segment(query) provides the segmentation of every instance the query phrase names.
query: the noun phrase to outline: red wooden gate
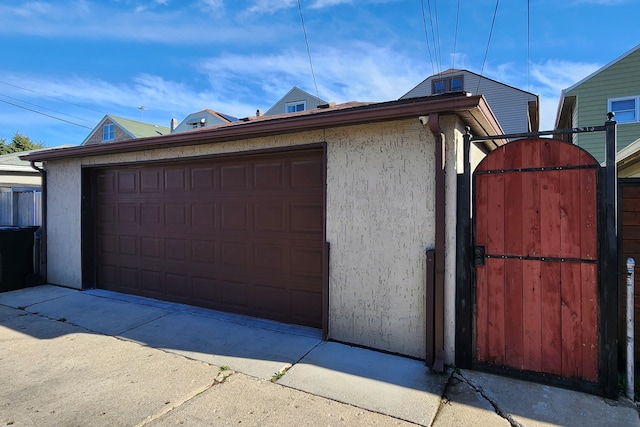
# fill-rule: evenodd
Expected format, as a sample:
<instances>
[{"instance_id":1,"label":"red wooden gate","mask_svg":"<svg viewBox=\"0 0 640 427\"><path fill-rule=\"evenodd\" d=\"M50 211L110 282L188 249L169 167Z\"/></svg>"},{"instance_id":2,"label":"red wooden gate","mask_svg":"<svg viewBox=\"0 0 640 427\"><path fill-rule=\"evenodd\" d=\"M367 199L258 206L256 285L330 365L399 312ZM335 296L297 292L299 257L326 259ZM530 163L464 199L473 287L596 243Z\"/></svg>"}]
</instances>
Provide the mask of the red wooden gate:
<instances>
[{"instance_id":1,"label":"red wooden gate","mask_svg":"<svg viewBox=\"0 0 640 427\"><path fill-rule=\"evenodd\" d=\"M597 189L598 164L593 157L575 145L548 139L525 139L511 142L495 150L482 161L474 173L476 282L475 293L475 362L503 368L556 375L560 377L594 382L598 382L598 336Z\"/></svg>"}]
</instances>

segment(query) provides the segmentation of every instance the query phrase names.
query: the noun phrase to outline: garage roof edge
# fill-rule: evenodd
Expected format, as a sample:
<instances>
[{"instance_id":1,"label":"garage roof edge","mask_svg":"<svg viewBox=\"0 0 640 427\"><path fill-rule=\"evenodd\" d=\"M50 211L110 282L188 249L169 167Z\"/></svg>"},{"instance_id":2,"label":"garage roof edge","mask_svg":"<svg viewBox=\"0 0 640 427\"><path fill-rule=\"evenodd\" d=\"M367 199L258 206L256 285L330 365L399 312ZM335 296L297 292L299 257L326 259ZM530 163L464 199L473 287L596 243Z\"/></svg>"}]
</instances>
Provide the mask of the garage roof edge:
<instances>
[{"instance_id":1,"label":"garage roof edge","mask_svg":"<svg viewBox=\"0 0 640 427\"><path fill-rule=\"evenodd\" d=\"M502 130L493 113L482 95L468 96L461 95L453 97L427 97L352 106L345 108L339 105L333 108L311 110L300 114L287 115L274 118L265 117L240 123L236 122L202 129L196 132L184 132L154 137L148 137L118 142L40 151L21 156L22 160L37 161L76 158L194 145L223 142L336 127L405 119L436 113L443 115L456 114L469 126L475 135L501 134Z\"/></svg>"}]
</instances>

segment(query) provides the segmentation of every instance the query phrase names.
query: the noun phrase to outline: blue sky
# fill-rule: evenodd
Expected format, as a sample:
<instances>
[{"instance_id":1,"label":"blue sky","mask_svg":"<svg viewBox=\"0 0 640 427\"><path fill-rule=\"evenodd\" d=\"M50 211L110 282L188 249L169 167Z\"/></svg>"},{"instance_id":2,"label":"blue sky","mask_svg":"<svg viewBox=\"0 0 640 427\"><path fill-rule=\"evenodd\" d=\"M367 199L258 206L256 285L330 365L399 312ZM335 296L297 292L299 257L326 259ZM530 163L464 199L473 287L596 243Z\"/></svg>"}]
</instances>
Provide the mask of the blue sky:
<instances>
[{"instance_id":1,"label":"blue sky","mask_svg":"<svg viewBox=\"0 0 640 427\"><path fill-rule=\"evenodd\" d=\"M56 0L24 1L0 0L0 36L4 43L0 63L0 138L10 140L16 130L49 147L64 144L79 145L106 113L168 127L171 117L181 120L191 113L207 108L239 117L254 115L257 108L265 111L295 85L313 94L331 102L396 100L429 75L451 68L463 68L540 95L542 130L552 129L560 92L639 44L637 17L640 13L640 0L503 0L499 3L488 52L487 47L497 0L300 0L316 80L314 84L297 0Z\"/></svg>"}]
</instances>

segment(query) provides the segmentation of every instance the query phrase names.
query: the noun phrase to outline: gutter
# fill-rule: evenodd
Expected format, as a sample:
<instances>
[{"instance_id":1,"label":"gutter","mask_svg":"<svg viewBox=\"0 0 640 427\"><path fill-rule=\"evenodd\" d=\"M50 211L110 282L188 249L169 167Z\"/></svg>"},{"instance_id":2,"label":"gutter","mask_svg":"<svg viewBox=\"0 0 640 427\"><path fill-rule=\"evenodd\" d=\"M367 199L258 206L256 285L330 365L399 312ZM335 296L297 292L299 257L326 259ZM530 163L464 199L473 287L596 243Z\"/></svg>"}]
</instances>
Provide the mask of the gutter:
<instances>
[{"instance_id":1,"label":"gutter","mask_svg":"<svg viewBox=\"0 0 640 427\"><path fill-rule=\"evenodd\" d=\"M428 125L430 130L434 137L435 143L435 171L435 253L434 260L435 266L434 297L434 344L435 358L432 369L437 372L443 372L445 355L444 344L444 284L445 262L445 227L446 205L445 176L445 135L440 126L440 113L429 114Z\"/></svg>"},{"instance_id":2,"label":"gutter","mask_svg":"<svg viewBox=\"0 0 640 427\"><path fill-rule=\"evenodd\" d=\"M476 135L494 135L496 129L501 129L494 115L482 95L467 96L461 95L444 98L426 97L354 106L347 104L272 117L268 116L251 117L246 121L238 121L222 125L202 128L198 130L124 141L51 150L43 150L19 157L23 160L34 160L38 161L96 156L112 154L226 142L331 128L413 118L435 113L443 114L459 114ZM487 145L494 143L488 140Z\"/></svg>"},{"instance_id":3,"label":"gutter","mask_svg":"<svg viewBox=\"0 0 640 427\"><path fill-rule=\"evenodd\" d=\"M42 224L40 228L40 246L39 250L40 254L40 262L37 269L37 272L40 278L41 283L47 283L47 203L47 176L46 171L35 164L35 160L30 160L31 167L40 173L42 177Z\"/></svg>"}]
</instances>

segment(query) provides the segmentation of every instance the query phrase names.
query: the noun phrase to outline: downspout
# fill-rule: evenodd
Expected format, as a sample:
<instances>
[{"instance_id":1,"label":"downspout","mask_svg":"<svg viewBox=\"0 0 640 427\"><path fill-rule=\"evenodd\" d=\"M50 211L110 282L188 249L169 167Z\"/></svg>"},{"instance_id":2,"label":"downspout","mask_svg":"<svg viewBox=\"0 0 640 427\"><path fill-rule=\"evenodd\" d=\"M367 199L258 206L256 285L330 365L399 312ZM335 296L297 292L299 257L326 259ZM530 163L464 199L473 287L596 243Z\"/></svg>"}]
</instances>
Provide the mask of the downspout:
<instances>
[{"instance_id":1,"label":"downspout","mask_svg":"<svg viewBox=\"0 0 640 427\"><path fill-rule=\"evenodd\" d=\"M38 268L41 283L47 283L47 226L46 228L47 220L47 175L44 169L37 166L34 160L30 160L31 167L40 173L42 177L42 196L41 200L42 212L42 221L40 237L40 264Z\"/></svg>"},{"instance_id":2,"label":"downspout","mask_svg":"<svg viewBox=\"0 0 640 427\"><path fill-rule=\"evenodd\" d=\"M445 355L444 344L444 284L445 262L445 227L446 205L445 178L445 135L440 126L439 113L430 113L428 121L429 128L434 137L435 145L434 155L435 159L435 268L434 299L434 337L435 359L432 369L437 372L443 372Z\"/></svg>"}]
</instances>

